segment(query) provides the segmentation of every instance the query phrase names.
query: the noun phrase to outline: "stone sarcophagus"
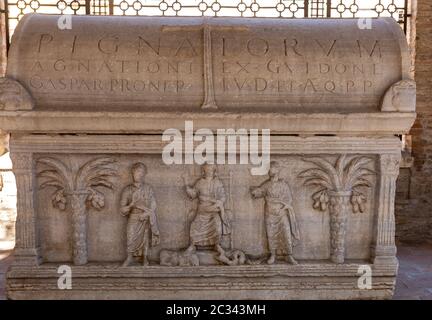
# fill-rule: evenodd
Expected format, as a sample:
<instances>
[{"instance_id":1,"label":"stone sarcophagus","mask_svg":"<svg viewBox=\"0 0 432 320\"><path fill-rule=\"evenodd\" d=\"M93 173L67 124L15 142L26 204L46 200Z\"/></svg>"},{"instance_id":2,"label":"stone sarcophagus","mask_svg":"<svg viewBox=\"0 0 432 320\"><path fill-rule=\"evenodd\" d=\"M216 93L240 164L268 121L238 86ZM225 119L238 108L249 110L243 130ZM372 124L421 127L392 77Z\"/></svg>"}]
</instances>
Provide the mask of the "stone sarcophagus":
<instances>
[{"instance_id":1,"label":"stone sarcophagus","mask_svg":"<svg viewBox=\"0 0 432 320\"><path fill-rule=\"evenodd\" d=\"M262 299L342 299L391 298L398 267L394 237L394 200L401 150L400 135L408 132L415 118L415 83L409 76L410 57L404 34L392 19L373 19L372 29L361 29L355 19L276 19L73 16L66 25L60 15L26 15L16 29L9 54L7 76L0 80L0 128L11 133L10 148L18 189L15 260L7 275L7 295L13 299L27 298Z\"/></svg>"}]
</instances>

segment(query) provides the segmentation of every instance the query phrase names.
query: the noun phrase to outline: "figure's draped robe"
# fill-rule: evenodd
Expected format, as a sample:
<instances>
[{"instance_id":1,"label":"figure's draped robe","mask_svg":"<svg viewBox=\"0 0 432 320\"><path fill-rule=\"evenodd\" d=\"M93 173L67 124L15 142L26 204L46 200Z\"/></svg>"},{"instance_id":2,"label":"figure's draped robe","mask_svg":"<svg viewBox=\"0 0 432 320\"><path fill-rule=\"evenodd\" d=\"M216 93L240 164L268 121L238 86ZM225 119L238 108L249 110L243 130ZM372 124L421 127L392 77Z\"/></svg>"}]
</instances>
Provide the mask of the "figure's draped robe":
<instances>
[{"instance_id":1,"label":"figure's draped robe","mask_svg":"<svg viewBox=\"0 0 432 320\"><path fill-rule=\"evenodd\" d=\"M151 236L155 235L159 235L156 216L156 202L152 188L149 185L145 184L141 186L137 186L133 184L127 187L124 191L121 198L121 207L135 203L129 214L127 226L127 252L136 255L141 255L144 245L148 246L151 240ZM144 214L144 219L140 218Z\"/></svg>"},{"instance_id":2,"label":"figure's draped robe","mask_svg":"<svg viewBox=\"0 0 432 320\"><path fill-rule=\"evenodd\" d=\"M215 208L215 201L218 200L225 204L225 191L222 182L217 178L210 180L202 179L198 180L192 189L194 198L198 198L198 204L195 217L190 226L190 237L192 245L201 246L213 246L220 243L222 232L222 223L221 216L223 213L220 208Z\"/></svg>"},{"instance_id":3,"label":"figure's draped robe","mask_svg":"<svg viewBox=\"0 0 432 320\"><path fill-rule=\"evenodd\" d=\"M300 239L295 214L292 205L292 198L291 191L288 184L281 180L275 182L268 180L257 189L258 196L265 198L265 222L269 249L273 251L277 251L289 254L292 254L292 246L296 244L295 241Z\"/></svg>"}]
</instances>

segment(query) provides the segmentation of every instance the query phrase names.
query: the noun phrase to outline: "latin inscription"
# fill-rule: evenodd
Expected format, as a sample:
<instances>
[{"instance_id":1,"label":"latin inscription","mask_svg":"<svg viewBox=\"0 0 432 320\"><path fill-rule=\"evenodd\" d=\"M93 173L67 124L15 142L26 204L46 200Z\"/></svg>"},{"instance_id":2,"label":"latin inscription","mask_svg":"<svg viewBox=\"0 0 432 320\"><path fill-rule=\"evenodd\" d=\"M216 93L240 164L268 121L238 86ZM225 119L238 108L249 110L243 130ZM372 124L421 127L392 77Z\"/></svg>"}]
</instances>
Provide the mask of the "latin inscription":
<instances>
[{"instance_id":1,"label":"latin inscription","mask_svg":"<svg viewBox=\"0 0 432 320\"><path fill-rule=\"evenodd\" d=\"M96 39L91 39L76 35L68 37L51 34L38 34L34 36L37 59L29 59L29 75L27 79L29 88L35 93L71 93L76 92L92 94L123 95L140 95L144 101L147 97L163 97L167 95L183 97L204 95L204 72L208 72L204 66L204 49L202 30L197 29L185 34L177 31L152 35L123 36L119 34L108 34ZM375 95L377 83L384 76L383 65L386 61L388 46L384 40L332 39L304 39L295 37L267 38L259 36L250 36L247 32L235 37L219 31L213 31L210 48L212 60L211 69L216 97L242 96L261 95L272 97L302 97L329 96L351 94ZM61 44L61 49L55 49Z\"/></svg>"}]
</instances>

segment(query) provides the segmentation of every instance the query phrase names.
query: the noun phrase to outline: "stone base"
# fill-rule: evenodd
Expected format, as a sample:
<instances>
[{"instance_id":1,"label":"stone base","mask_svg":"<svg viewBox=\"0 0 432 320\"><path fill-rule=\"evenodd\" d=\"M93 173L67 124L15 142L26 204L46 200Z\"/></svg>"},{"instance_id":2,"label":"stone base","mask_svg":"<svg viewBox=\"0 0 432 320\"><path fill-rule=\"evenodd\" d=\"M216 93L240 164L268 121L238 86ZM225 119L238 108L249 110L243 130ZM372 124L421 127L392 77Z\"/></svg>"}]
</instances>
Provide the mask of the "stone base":
<instances>
[{"instance_id":1,"label":"stone base","mask_svg":"<svg viewBox=\"0 0 432 320\"><path fill-rule=\"evenodd\" d=\"M82 267L72 267L72 290L58 290L57 283L60 275L56 272L58 265L46 264L36 267L12 267L7 274L7 298L12 299L185 299L189 300L216 299L375 299L390 299L395 291L396 269L392 266L376 266L365 263L372 268L372 289L359 289L357 285L359 277L358 269L363 263L351 263L336 265L324 261L319 263L304 263L294 266L285 264L249 266L164 267L158 266L124 268L113 264L92 264Z\"/></svg>"}]
</instances>

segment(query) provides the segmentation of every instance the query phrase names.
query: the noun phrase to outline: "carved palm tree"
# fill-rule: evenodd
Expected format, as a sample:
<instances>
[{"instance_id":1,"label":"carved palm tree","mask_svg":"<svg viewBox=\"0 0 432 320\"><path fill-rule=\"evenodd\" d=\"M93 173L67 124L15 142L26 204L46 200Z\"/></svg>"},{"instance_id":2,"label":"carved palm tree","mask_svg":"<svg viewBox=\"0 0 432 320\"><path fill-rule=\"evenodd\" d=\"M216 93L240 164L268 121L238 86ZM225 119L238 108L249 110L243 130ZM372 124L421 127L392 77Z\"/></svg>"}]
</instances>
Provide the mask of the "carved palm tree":
<instances>
[{"instance_id":1,"label":"carved palm tree","mask_svg":"<svg viewBox=\"0 0 432 320\"><path fill-rule=\"evenodd\" d=\"M331 261L337 263L343 263L345 254L345 244L346 222L350 202L354 213L364 212L367 199L365 194L363 193L364 187L371 187L371 182L366 178L375 172L366 167L373 159L363 156L359 156L352 158L347 164L346 155L341 155L336 161L335 165L325 159L316 157L304 158L303 160L314 164L316 166L300 173L299 177L304 179L304 185L307 186L319 187L320 189L312 195L313 203L313 208L322 211L328 210L330 214L330 231L331 253Z\"/></svg>"},{"instance_id":2,"label":"carved palm tree","mask_svg":"<svg viewBox=\"0 0 432 320\"><path fill-rule=\"evenodd\" d=\"M89 161L79 168L77 171L69 168L61 161L56 158L40 158L38 162L45 165L48 169L41 170L37 175L41 180L40 188L53 187L57 190L52 194L52 206L63 211L66 210L67 204L70 203L72 217L73 237L73 261L75 265L83 265L87 263L87 205L101 211L105 204L104 195L95 188L102 186L113 190L112 178L118 174L113 165L117 160L105 157Z\"/></svg>"}]
</instances>

